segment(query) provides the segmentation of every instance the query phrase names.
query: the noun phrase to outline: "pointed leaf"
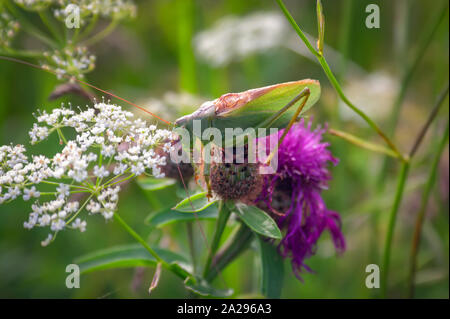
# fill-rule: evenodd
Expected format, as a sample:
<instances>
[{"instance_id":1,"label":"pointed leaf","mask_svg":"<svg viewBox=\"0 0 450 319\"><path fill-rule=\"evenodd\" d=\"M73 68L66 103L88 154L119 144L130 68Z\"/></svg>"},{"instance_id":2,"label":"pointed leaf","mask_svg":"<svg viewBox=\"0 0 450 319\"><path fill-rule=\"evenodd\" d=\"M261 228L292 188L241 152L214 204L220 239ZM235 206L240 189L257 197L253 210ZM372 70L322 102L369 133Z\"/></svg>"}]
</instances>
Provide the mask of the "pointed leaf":
<instances>
[{"instance_id":1,"label":"pointed leaf","mask_svg":"<svg viewBox=\"0 0 450 319\"><path fill-rule=\"evenodd\" d=\"M161 211L155 214L152 214L146 218L145 223L153 227L161 228L161 227L172 224L177 222L181 222L194 221L198 218L198 220L212 220L217 219L218 215L218 211L216 205L212 205L195 214L188 214L176 211L169 208Z\"/></svg>"},{"instance_id":2,"label":"pointed leaf","mask_svg":"<svg viewBox=\"0 0 450 319\"><path fill-rule=\"evenodd\" d=\"M199 212L205 209L218 201L216 200L209 200L207 196L207 192L203 192L203 193L196 194L184 199L173 208L173 210L186 213Z\"/></svg>"},{"instance_id":3,"label":"pointed leaf","mask_svg":"<svg viewBox=\"0 0 450 319\"><path fill-rule=\"evenodd\" d=\"M268 298L280 298L282 290L283 285L284 273L284 267L283 258L277 251L276 246L272 244L263 238L258 236L260 249L261 259L262 274L261 275L261 293Z\"/></svg>"},{"instance_id":4,"label":"pointed leaf","mask_svg":"<svg viewBox=\"0 0 450 319\"><path fill-rule=\"evenodd\" d=\"M171 186L175 184L176 180L175 179L163 178L143 178L137 180L138 185L144 190L149 191L153 191L163 189Z\"/></svg>"},{"instance_id":5,"label":"pointed leaf","mask_svg":"<svg viewBox=\"0 0 450 319\"><path fill-rule=\"evenodd\" d=\"M282 239L282 234L275 221L266 213L262 210L257 207L240 204L241 205L236 205L236 213L239 215L243 222L255 232L264 236L276 239Z\"/></svg>"},{"instance_id":6,"label":"pointed leaf","mask_svg":"<svg viewBox=\"0 0 450 319\"><path fill-rule=\"evenodd\" d=\"M157 263L153 256L139 244L134 244L130 245L123 245L97 251L78 258L75 261L79 266L82 273L86 273L94 271L115 268L124 268L142 266L155 266ZM182 256L171 251L159 248L153 248L165 261L171 264L176 263L188 265L187 260Z\"/></svg>"}]
</instances>

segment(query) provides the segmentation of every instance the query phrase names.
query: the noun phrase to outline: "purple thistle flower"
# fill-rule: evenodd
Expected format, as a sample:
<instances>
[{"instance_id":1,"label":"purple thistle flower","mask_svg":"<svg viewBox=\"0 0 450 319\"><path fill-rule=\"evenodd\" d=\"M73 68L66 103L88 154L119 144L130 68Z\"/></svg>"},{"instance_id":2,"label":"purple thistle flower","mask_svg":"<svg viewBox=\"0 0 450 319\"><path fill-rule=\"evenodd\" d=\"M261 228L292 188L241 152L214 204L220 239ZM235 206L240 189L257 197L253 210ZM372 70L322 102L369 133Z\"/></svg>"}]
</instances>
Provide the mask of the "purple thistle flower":
<instances>
[{"instance_id":1,"label":"purple thistle flower","mask_svg":"<svg viewBox=\"0 0 450 319\"><path fill-rule=\"evenodd\" d=\"M311 122L306 125L302 118L299 123L293 125L278 150L278 166L277 173L265 176L263 189L256 202L257 206L274 214L279 227L285 230L285 235L279 245L280 254L284 257L290 257L293 270L297 278L301 280L300 274L303 270L312 271L305 263L305 259L315 254L316 243L324 230L328 230L332 237L336 250L342 253L345 249L345 240L340 229L340 217L338 213L327 209L321 195L321 191L326 188L331 177L327 167L329 162L335 165L339 162L327 148L329 144L321 141L325 129L319 127L314 130L311 129ZM278 138L282 136L284 129L278 132Z\"/></svg>"}]
</instances>

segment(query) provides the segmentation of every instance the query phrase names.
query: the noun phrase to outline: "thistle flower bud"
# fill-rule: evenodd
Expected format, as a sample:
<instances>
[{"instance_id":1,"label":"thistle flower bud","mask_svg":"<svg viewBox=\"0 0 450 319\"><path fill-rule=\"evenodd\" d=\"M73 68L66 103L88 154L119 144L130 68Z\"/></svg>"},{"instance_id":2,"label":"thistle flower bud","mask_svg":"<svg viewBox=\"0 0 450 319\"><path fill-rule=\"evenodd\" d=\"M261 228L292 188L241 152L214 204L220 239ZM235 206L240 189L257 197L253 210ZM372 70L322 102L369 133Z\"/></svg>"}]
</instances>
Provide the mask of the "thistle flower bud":
<instances>
[{"instance_id":1,"label":"thistle flower bud","mask_svg":"<svg viewBox=\"0 0 450 319\"><path fill-rule=\"evenodd\" d=\"M246 203L250 203L254 201L261 190L262 186L262 177L259 173L259 163L248 163L247 147L245 148L244 159L243 163L239 163L236 159L236 153L233 149L233 158L232 163L228 163L225 159L225 151L221 150L222 160L219 162L212 162L210 170L210 177L211 187L215 194L224 200L238 200Z\"/></svg>"}]
</instances>

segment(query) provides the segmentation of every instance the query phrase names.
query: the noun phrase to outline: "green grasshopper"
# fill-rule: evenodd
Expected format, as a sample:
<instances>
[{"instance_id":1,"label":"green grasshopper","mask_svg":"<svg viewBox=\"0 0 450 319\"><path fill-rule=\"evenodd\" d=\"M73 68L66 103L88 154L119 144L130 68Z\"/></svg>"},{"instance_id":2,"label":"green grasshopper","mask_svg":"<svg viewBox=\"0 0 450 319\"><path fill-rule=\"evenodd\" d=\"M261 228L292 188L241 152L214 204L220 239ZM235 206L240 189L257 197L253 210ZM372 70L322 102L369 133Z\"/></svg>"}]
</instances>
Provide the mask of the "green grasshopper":
<instances>
[{"instance_id":1,"label":"green grasshopper","mask_svg":"<svg viewBox=\"0 0 450 319\"><path fill-rule=\"evenodd\" d=\"M237 93L228 93L223 95L217 99L203 103L196 111L191 114L181 117L175 121L175 125L185 127L192 132L192 124L193 120L202 120L202 127L214 127L219 129L223 134L226 128L235 128L239 127L245 130L247 128L284 128L288 131L297 118L305 112L316 103L320 96L320 83L315 80L306 79L304 80L282 83ZM296 109L292 107L302 98L304 98L302 103ZM281 109L280 105L285 105Z\"/></svg>"},{"instance_id":2,"label":"green grasshopper","mask_svg":"<svg viewBox=\"0 0 450 319\"><path fill-rule=\"evenodd\" d=\"M292 126L299 117L316 103L320 96L321 89L319 81L307 79L297 81L282 83L237 93L227 93L212 101L205 102L194 112L180 118L175 121L176 126L186 128L192 137L197 133L197 138L202 140L202 136L198 136L201 132L194 132L193 123L196 120L200 121L202 127L219 129L223 137L226 135L224 130L239 128L243 129L252 128L256 130L262 128L285 128L283 135L279 139L277 147L273 149L267 158L266 164L269 164L278 148ZM207 178L210 167L209 164L205 162L203 166L203 175ZM209 181L205 180L208 191L208 197L211 197ZM301 100L302 100L297 107L293 107ZM280 104L285 106L280 108ZM234 140L232 145L235 146Z\"/></svg>"}]
</instances>

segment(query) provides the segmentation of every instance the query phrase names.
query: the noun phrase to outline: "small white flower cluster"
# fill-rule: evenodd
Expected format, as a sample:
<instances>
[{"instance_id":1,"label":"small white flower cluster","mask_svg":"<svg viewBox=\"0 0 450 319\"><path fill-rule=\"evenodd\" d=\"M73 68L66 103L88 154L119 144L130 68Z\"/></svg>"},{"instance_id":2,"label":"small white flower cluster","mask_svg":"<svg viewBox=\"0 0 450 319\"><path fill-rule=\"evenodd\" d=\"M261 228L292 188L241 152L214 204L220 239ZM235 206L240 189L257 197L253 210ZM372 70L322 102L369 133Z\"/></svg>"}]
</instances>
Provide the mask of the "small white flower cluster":
<instances>
[{"instance_id":1,"label":"small white flower cluster","mask_svg":"<svg viewBox=\"0 0 450 319\"><path fill-rule=\"evenodd\" d=\"M23 8L28 10L39 11L45 9L51 4L56 1L54 0L14 0L15 3Z\"/></svg>"},{"instance_id":2,"label":"small white flower cluster","mask_svg":"<svg viewBox=\"0 0 450 319\"><path fill-rule=\"evenodd\" d=\"M350 75L344 88L347 96L369 116L380 121L386 120L391 113L391 106L392 106L399 88L399 81L395 77L384 71L379 71L362 76ZM339 109L341 115L344 120L352 121L361 125L366 125L366 122L361 119L356 113L349 109L347 105L340 100Z\"/></svg>"},{"instance_id":3,"label":"small white flower cluster","mask_svg":"<svg viewBox=\"0 0 450 319\"><path fill-rule=\"evenodd\" d=\"M95 16L100 16L104 18L109 18L115 20L127 19L136 17L136 6L132 0L56 0L60 8L54 10L54 15L59 19L65 19L66 15L65 8L70 4L76 5L80 10L80 16L84 18Z\"/></svg>"},{"instance_id":4,"label":"small white flower cluster","mask_svg":"<svg viewBox=\"0 0 450 319\"><path fill-rule=\"evenodd\" d=\"M211 29L201 32L195 36L194 43L197 55L206 62L216 67L225 65L235 60L240 60L245 57L255 53L265 52L270 49L282 46L288 35L290 35L290 30L284 18L281 14L269 12L258 12L242 17L226 17L218 21Z\"/></svg>"},{"instance_id":5,"label":"small white flower cluster","mask_svg":"<svg viewBox=\"0 0 450 319\"><path fill-rule=\"evenodd\" d=\"M56 132L64 145L62 151L49 158L42 155L33 155L30 160L25 154L25 148L21 145L0 147L0 204L12 201L20 196L26 201L35 199L29 218L24 224L24 228L31 229L35 227L49 227L52 234L41 244L46 245L53 240L58 232L66 228L77 229L83 232L86 228L86 222L77 217L84 208L92 214L100 213L106 220L110 219L117 209L120 188L119 184L144 173L159 177L165 177L160 168L166 164L166 157L159 152L155 152L156 147L169 151L176 136L171 131L158 129L153 125L148 126L146 122L140 119L134 119L134 115L130 112L122 110L120 106L102 103L96 103L93 108L77 112L68 108L53 109L51 113L44 112L37 115L37 122L29 133L31 141L34 144L47 138L51 133ZM75 139L67 141L62 131L68 128L74 129L76 133ZM39 202L43 197L49 197L47 201Z\"/></svg>"},{"instance_id":6,"label":"small white flower cluster","mask_svg":"<svg viewBox=\"0 0 450 319\"><path fill-rule=\"evenodd\" d=\"M44 55L47 59L47 62L42 64L42 68L55 72L58 78L61 79L65 76L73 76L77 78L83 78L85 73L92 71L95 67L96 56L89 54L89 53L86 47L68 47L60 51L56 50L52 52L45 52Z\"/></svg>"},{"instance_id":7,"label":"small white flower cluster","mask_svg":"<svg viewBox=\"0 0 450 319\"><path fill-rule=\"evenodd\" d=\"M20 27L19 23L14 19L5 11L0 11L0 47L4 48L8 48L10 45L10 43L13 38L16 34Z\"/></svg>"}]
</instances>

